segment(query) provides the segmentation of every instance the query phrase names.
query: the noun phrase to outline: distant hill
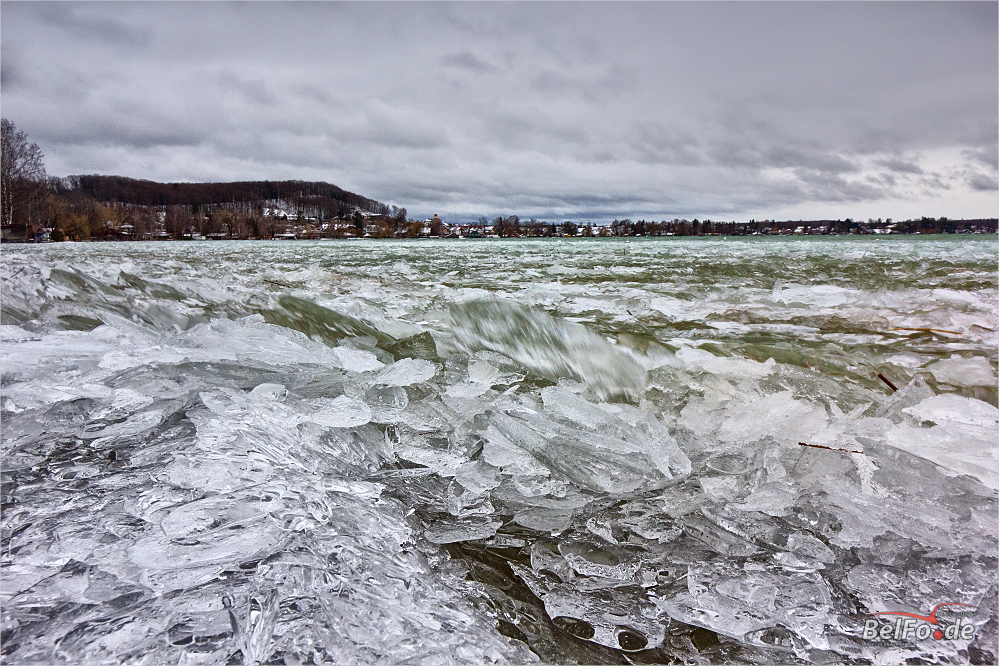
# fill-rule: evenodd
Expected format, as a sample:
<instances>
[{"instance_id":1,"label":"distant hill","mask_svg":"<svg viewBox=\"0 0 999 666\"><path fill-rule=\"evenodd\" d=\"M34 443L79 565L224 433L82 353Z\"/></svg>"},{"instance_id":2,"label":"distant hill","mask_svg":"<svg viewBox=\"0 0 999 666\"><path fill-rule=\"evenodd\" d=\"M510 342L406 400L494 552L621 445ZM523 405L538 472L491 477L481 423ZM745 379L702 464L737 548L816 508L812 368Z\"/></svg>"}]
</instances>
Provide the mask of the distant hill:
<instances>
[{"instance_id":1,"label":"distant hill","mask_svg":"<svg viewBox=\"0 0 999 666\"><path fill-rule=\"evenodd\" d=\"M75 175L60 179L55 184L56 194L69 197L78 196L90 198L102 203L115 203L145 206L166 206L179 205L191 209L222 207L247 208L258 205L272 205L278 201L285 207L328 218L344 217L356 210L386 215L390 210L385 204L342 189L327 182L285 181L255 181L200 183L163 183L117 176L91 175Z\"/></svg>"}]
</instances>

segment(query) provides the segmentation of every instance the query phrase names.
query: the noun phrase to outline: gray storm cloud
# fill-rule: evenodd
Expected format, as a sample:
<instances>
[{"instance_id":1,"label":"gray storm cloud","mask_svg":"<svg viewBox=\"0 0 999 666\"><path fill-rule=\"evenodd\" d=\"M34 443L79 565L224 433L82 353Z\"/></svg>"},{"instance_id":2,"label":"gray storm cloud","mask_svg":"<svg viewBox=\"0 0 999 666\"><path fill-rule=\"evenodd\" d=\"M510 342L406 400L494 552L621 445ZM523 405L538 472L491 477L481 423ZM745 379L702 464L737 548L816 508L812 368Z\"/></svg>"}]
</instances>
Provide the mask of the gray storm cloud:
<instances>
[{"instance_id":1,"label":"gray storm cloud","mask_svg":"<svg viewBox=\"0 0 999 666\"><path fill-rule=\"evenodd\" d=\"M445 212L467 217L513 213L541 218L720 216L727 218L946 215L953 217L992 216L996 208L999 74L995 3L263 3L2 3L3 113L42 146L50 174L101 173L159 180L320 179L420 214Z\"/></svg>"}]
</instances>

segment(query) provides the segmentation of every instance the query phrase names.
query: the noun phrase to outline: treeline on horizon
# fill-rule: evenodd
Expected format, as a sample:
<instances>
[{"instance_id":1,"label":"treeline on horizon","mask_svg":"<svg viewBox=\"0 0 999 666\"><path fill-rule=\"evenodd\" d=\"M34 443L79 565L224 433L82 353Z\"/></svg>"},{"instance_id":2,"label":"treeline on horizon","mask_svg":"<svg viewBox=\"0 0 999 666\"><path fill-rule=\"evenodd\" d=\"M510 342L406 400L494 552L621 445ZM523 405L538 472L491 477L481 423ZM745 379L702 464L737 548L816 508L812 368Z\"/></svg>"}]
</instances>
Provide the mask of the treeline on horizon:
<instances>
[{"instance_id":1,"label":"treeline on horizon","mask_svg":"<svg viewBox=\"0 0 999 666\"><path fill-rule=\"evenodd\" d=\"M323 182L285 181L250 181L227 183L160 183L117 176L88 175L48 180L45 193L20 213L21 224L5 225L3 240L180 240L200 237L218 239L318 238L406 238L466 236L507 238L744 236L878 234L939 234L997 232L997 219L954 220L945 218L842 220L752 220L745 222L691 219L653 220L616 219L604 225L582 224L568 220L556 223L514 215L479 219L471 223L449 224L436 218L428 221L408 219L406 208L391 207Z\"/></svg>"},{"instance_id":2,"label":"treeline on horizon","mask_svg":"<svg viewBox=\"0 0 999 666\"><path fill-rule=\"evenodd\" d=\"M268 238L284 231L288 219L310 219L320 224L329 221L363 219L369 216L406 219L406 211L359 195L325 182L289 181L247 181L227 183L161 183L118 176L79 175L63 178L47 178L37 184L36 191L4 219L4 240L32 239L40 230L51 229L52 240L118 239L150 237L180 239L197 234L242 238ZM280 209L278 214L267 214Z\"/></svg>"},{"instance_id":3,"label":"treeline on horizon","mask_svg":"<svg viewBox=\"0 0 999 666\"><path fill-rule=\"evenodd\" d=\"M904 234L923 234L996 232L999 221L995 218L953 220L945 217L937 218L924 217L901 221L882 219L855 220L848 218L841 220L751 220L747 222L678 219L656 221L617 219L606 225L580 225L571 221L555 224L532 219L526 221L516 216L498 217L491 221L481 216L473 225L461 225L473 229L489 229L497 237L551 237L580 236L584 237L657 236L728 236L801 234L814 235L869 234L885 233Z\"/></svg>"},{"instance_id":4,"label":"treeline on horizon","mask_svg":"<svg viewBox=\"0 0 999 666\"><path fill-rule=\"evenodd\" d=\"M5 217L3 240L111 240L212 238L217 239L327 238L361 237L394 238L469 236L510 238L675 236L822 235L889 233L898 234L941 234L997 231L997 219L956 220L925 217L897 222L889 219L713 221L709 219L636 220L624 219L601 225L581 224L569 220L557 223L517 216L480 217L475 222L450 225L439 219L428 221L408 219L406 209L392 207L324 182L286 181L246 181L226 183L162 183L119 176L83 175L42 180L25 206L14 207L12 217Z\"/></svg>"},{"instance_id":5,"label":"treeline on horizon","mask_svg":"<svg viewBox=\"0 0 999 666\"><path fill-rule=\"evenodd\" d=\"M406 221L406 212L324 182L288 181L249 181L222 183L161 183L118 176L83 175L55 178L47 176L40 147L3 117L0 180L0 225L2 240L70 239L181 238L212 233L217 237L269 237L282 231L281 224L290 218L315 221L320 225L333 220L352 220L356 226L371 216Z\"/></svg>"}]
</instances>

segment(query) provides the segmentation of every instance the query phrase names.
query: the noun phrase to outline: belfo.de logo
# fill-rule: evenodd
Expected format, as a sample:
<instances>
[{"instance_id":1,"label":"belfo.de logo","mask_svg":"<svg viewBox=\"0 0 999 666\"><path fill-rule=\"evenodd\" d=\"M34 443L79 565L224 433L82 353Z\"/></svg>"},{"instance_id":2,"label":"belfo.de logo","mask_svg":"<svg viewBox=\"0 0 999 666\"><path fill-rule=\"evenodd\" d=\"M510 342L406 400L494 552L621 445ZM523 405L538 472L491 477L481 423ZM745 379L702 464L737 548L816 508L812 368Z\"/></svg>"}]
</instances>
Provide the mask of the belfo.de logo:
<instances>
[{"instance_id":1,"label":"belfo.de logo","mask_svg":"<svg viewBox=\"0 0 999 666\"><path fill-rule=\"evenodd\" d=\"M931 637L937 640L968 640L973 637L976 626L967 620L959 619L949 624L942 624L937 617L938 610L945 606L961 606L973 609L978 607L956 602L944 602L935 606L930 614L926 616L902 611L887 611L865 615L862 619L866 617L862 637L866 640L925 640ZM888 616L895 616L891 620Z\"/></svg>"}]
</instances>

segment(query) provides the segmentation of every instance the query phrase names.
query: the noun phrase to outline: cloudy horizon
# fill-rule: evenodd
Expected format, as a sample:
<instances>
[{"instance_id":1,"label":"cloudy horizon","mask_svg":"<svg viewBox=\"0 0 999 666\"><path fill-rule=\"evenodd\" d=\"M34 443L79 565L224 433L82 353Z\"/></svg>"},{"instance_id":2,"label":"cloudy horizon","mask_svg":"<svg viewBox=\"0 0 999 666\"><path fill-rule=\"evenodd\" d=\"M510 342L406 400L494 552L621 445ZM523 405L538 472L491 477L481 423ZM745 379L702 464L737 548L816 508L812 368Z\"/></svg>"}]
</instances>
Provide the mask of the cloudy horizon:
<instances>
[{"instance_id":1,"label":"cloudy horizon","mask_svg":"<svg viewBox=\"0 0 999 666\"><path fill-rule=\"evenodd\" d=\"M49 175L99 173L160 181L321 180L422 216L465 219L510 214L554 220L662 219L702 217L725 220L947 216L953 218L994 217L999 206L999 45L995 2L619 3L146 3L2 2L2 112L42 148Z\"/></svg>"}]
</instances>

